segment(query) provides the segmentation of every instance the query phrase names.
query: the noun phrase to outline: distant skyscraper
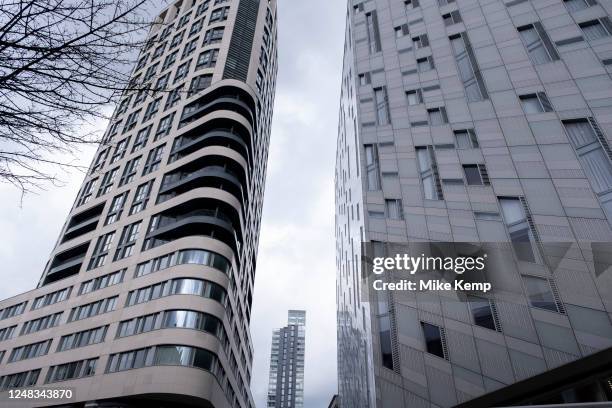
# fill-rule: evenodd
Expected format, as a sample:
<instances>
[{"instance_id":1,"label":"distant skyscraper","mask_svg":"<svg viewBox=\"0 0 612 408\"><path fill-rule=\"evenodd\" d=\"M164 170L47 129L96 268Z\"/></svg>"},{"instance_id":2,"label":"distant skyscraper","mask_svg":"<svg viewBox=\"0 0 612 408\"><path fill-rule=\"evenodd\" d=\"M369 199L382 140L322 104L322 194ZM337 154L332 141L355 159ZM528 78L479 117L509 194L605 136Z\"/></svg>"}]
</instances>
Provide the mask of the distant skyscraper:
<instances>
[{"instance_id":1,"label":"distant skyscraper","mask_svg":"<svg viewBox=\"0 0 612 408\"><path fill-rule=\"evenodd\" d=\"M70 407L192 406L253 408L250 390L253 351L249 327L277 67L276 0L182 0L174 1L158 15L131 77L134 84L144 83L161 92L126 91L116 109L109 126L36 289L0 302L0 392L22 387L50 385L75 390ZM37 400L35 406L58 405L58 400ZM2 278L8 279L13 272L4 270Z\"/></svg>"},{"instance_id":2,"label":"distant skyscraper","mask_svg":"<svg viewBox=\"0 0 612 408\"><path fill-rule=\"evenodd\" d=\"M483 407L612 399L610 372L595 363L610 358L606 351L612 344L612 272L602 272L593 260L599 242L612 249L612 232L612 1L606 0L353 0L348 2L336 167L336 206L339 397L342 407L361 408ZM384 249L387 242L496 242L508 248L508 263L486 271L497 292L473 298L457 292L381 292L375 297L362 287L362 241ZM542 395L544 385L551 394Z\"/></svg>"},{"instance_id":3,"label":"distant skyscraper","mask_svg":"<svg viewBox=\"0 0 612 408\"><path fill-rule=\"evenodd\" d=\"M306 312L299 310L289 310L288 315L288 325L282 328L274 330L273 334L271 351L268 399L267 407L272 408L303 408L304 398L304 369Z\"/></svg>"}]
</instances>

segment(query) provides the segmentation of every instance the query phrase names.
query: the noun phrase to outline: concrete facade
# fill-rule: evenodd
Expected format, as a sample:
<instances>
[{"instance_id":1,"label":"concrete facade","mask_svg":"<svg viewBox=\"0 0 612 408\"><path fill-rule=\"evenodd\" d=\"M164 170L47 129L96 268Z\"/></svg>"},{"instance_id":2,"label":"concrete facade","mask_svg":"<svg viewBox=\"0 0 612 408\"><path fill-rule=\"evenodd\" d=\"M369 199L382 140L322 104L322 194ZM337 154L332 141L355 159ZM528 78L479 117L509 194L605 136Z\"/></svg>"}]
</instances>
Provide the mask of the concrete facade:
<instances>
[{"instance_id":1,"label":"concrete facade","mask_svg":"<svg viewBox=\"0 0 612 408\"><path fill-rule=\"evenodd\" d=\"M591 242L611 243L612 144L612 5L609 1L565 0L349 0L336 167L336 204L339 404L350 407L451 407L612 347L612 279L610 272L596 273ZM463 295L432 292L390 294L384 298L370 298L361 281L362 242L418 242L422 241L523 243L527 252L510 251L506 270L487 271L498 286L497 294L480 299L492 320L486 324L476 318L477 302L467 301ZM566 252L555 269L550 266L548 254L541 251L548 243L567 243ZM426 342L434 333L441 350L433 354ZM609 383L598 385L599 398L608 398ZM545 294L549 301L538 303L537 294Z\"/></svg>"},{"instance_id":2,"label":"concrete facade","mask_svg":"<svg viewBox=\"0 0 612 408\"><path fill-rule=\"evenodd\" d=\"M289 310L288 315L288 322L287 326L273 331L271 351L267 408L304 408L304 380L305 346L306 312L301 310Z\"/></svg>"},{"instance_id":3,"label":"concrete facade","mask_svg":"<svg viewBox=\"0 0 612 408\"><path fill-rule=\"evenodd\" d=\"M151 91L126 91L118 106L36 289L0 302L0 399L5 401L8 389L31 386L74 389L71 400L34 400L31 406L49 406L64 403L71 407L191 406L252 408L254 404L250 391L253 351L249 326L277 67L276 8L275 0L177 0L159 14L132 74L134 84L150 84Z\"/></svg>"}]
</instances>

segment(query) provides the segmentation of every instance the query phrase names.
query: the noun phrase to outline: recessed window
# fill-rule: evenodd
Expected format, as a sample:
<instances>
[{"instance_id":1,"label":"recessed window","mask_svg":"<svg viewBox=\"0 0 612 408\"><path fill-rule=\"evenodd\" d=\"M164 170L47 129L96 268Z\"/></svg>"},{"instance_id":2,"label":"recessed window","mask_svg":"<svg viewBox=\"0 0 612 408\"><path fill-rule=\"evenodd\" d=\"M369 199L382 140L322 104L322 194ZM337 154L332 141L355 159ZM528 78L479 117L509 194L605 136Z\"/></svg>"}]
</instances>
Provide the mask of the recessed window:
<instances>
[{"instance_id":1,"label":"recessed window","mask_svg":"<svg viewBox=\"0 0 612 408\"><path fill-rule=\"evenodd\" d=\"M373 11L366 14L366 21L367 35L369 50L371 54L379 52L381 49L380 37L379 32L377 15L375 11Z\"/></svg>"},{"instance_id":2,"label":"recessed window","mask_svg":"<svg viewBox=\"0 0 612 408\"><path fill-rule=\"evenodd\" d=\"M462 130L454 130L455 142L455 147L458 149L465 149L478 148L479 144L474 129L466 129Z\"/></svg>"},{"instance_id":3,"label":"recessed window","mask_svg":"<svg viewBox=\"0 0 612 408\"><path fill-rule=\"evenodd\" d=\"M386 199L385 201L386 215L388 219L402 220L403 216L402 201L399 199Z\"/></svg>"},{"instance_id":4,"label":"recessed window","mask_svg":"<svg viewBox=\"0 0 612 408\"><path fill-rule=\"evenodd\" d=\"M369 73L364 73L359 75L359 83L362 87L371 83L371 78Z\"/></svg>"},{"instance_id":5,"label":"recessed window","mask_svg":"<svg viewBox=\"0 0 612 408\"><path fill-rule=\"evenodd\" d=\"M394 28L395 32L396 38L400 38L405 36L409 34L409 29L407 24L404 24L400 26Z\"/></svg>"},{"instance_id":6,"label":"recessed window","mask_svg":"<svg viewBox=\"0 0 612 408\"><path fill-rule=\"evenodd\" d=\"M469 165L463 165L463 170L465 175L466 181L468 185L488 185L489 183L488 176L484 165L480 164L471 164Z\"/></svg>"},{"instance_id":7,"label":"recessed window","mask_svg":"<svg viewBox=\"0 0 612 408\"><path fill-rule=\"evenodd\" d=\"M423 103L423 97L421 89L417 89L415 90L411 90L406 92L406 94L408 105L417 105Z\"/></svg>"},{"instance_id":8,"label":"recessed window","mask_svg":"<svg viewBox=\"0 0 612 408\"><path fill-rule=\"evenodd\" d=\"M378 150L376 145L365 145L366 170L368 189L369 191L373 191L380 190L380 178L379 165Z\"/></svg>"},{"instance_id":9,"label":"recessed window","mask_svg":"<svg viewBox=\"0 0 612 408\"><path fill-rule=\"evenodd\" d=\"M470 309L473 319L475 325L493 330L498 330L494 313L494 305L492 301L488 299L474 296L468 296L468 301Z\"/></svg>"},{"instance_id":10,"label":"recessed window","mask_svg":"<svg viewBox=\"0 0 612 408\"><path fill-rule=\"evenodd\" d=\"M525 210L519 198L511 197L504 197L499 199L500 204L504 220L516 255L519 260L527 262L535 263L537 259L537 254L533 234L530 228Z\"/></svg>"},{"instance_id":11,"label":"recessed window","mask_svg":"<svg viewBox=\"0 0 612 408\"><path fill-rule=\"evenodd\" d=\"M535 65L547 63L560 58L541 23L536 23L518 28L521 39L528 52L530 58Z\"/></svg>"},{"instance_id":12,"label":"recessed window","mask_svg":"<svg viewBox=\"0 0 612 408\"><path fill-rule=\"evenodd\" d=\"M424 198L432 200L442 200L441 185L434 154L433 149L431 146L416 147L417 160L421 179L423 186Z\"/></svg>"},{"instance_id":13,"label":"recessed window","mask_svg":"<svg viewBox=\"0 0 612 408\"><path fill-rule=\"evenodd\" d=\"M390 120L389 115L388 103L386 90L385 86L380 88L374 88L374 99L376 112L377 124L380 125L388 125Z\"/></svg>"},{"instance_id":14,"label":"recessed window","mask_svg":"<svg viewBox=\"0 0 612 408\"><path fill-rule=\"evenodd\" d=\"M444 107L437 108L427 109L428 114L429 124L431 126L438 126L443 125L448 123L448 118Z\"/></svg>"},{"instance_id":15,"label":"recessed window","mask_svg":"<svg viewBox=\"0 0 612 408\"><path fill-rule=\"evenodd\" d=\"M444 22L446 26L449 26L458 23L462 21L461 15L460 15L459 11L453 11L453 12L446 14L442 16Z\"/></svg>"},{"instance_id":16,"label":"recessed window","mask_svg":"<svg viewBox=\"0 0 612 408\"><path fill-rule=\"evenodd\" d=\"M413 44L416 49L420 49L429 46L429 42L427 34L423 34L412 38Z\"/></svg>"},{"instance_id":17,"label":"recessed window","mask_svg":"<svg viewBox=\"0 0 612 408\"><path fill-rule=\"evenodd\" d=\"M564 0L564 2L566 6L570 12L574 12L579 11L597 4L597 0Z\"/></svg>"},{"instance_id":18,"label":"recessed window","mask_svg":"<svg viewBox=\"0 0 612 408\"><path fill-rule=\"evenodd\" d=\"M466 33L462 33L449 38L451 42L457 65L458 74L464 86L468 102L475 102L488 98L488 94L479 67L475 54L468 37Z\"/></svg>"},{"instance_id":19,"label":"recessed window","mask_svg":"<svg viewBox=\"0 0 612 408\"><path fill-rule=\"evenodd\" d=\"M589 40L597 40L612 35L612 24L607 16L598 20L594 20L582 23L579 24L585 36Z\"/></svg>"},{"instance_id":20,"label":"recessed window","mask_svg":"<svg viewBox=\"0 0 612 408\"><path fill-rule=\"evenodd\" d=\"M553 111L552 106L545 93L540 92L536 94L522 95L519 97L524 111L527 114L533 114Z\"/></svg>"},{"instance_id":21,"label":"recessed window","mask_svg":"<svg viewBox=\"0 0 612 408\"><path fill-rule=\"evenodd\" d=\"M523 276L523 279L530 304L534 307L549 310L556 312L561 312L560 303L557 299L555 294L553 291L553 283L548 279L532 276Z\"/></svg>"},{"instance_id":22,"label":"recessed window","mask_svg":"<svg viewBox=\"0 0 612 408\"><path fill-rule=\"evenodd\" d=\"M434 66L433 57L429 56L424 58L417 59L417 68L420 73L425 72L434 69Z\"/></svg>"},{"instance_id":23,"label":"recessed window","mask_svg":"<svg viewBox=\"0 0 612 408\"><path fill-rule=\"evenodd\" d=\"M425 322L421 322L421 326L422 328L425 341L426 351L431 354L435 355L442 358L446 358L445 348L443 343L444 341L444 335L440 327Z\"/></svg>"},{"instance_id":24,"label":"recessed window","mask_svg":"<svg viewBox=\"0 0 612 408\"><path fill-rule=\"evenodd\" d=\"M404 0L404 2L406 10L410 10L416 8L420 6L419 0Z\"/></svg>"}]
</instances>

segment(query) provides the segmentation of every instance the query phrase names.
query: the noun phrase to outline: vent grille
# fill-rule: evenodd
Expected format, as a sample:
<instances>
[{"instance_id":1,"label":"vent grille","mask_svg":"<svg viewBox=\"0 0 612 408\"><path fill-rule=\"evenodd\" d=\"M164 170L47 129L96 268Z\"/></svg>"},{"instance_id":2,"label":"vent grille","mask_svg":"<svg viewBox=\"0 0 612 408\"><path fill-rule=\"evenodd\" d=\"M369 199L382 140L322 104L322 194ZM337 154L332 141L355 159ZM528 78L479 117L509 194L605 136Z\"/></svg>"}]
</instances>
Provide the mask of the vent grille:
<instances>
[{"instance_id":1,"label":"vent grille","mask_svg":"<svg viewBox=\"0 0 612 408\"><path fill-rule=\"evenodd\" d=\"M259 0L241 0L238 7L235 25L233 31L224 72L223 79L236 79L244 82L247 80L256 26L258 17L259 5Z\"/></svg>"},{"instance_id":2,"label":"vent grille","mask_svg":"<svg viewBox=\"0 0 612 408\"><path fill-rule=\"evenodd\" d=\"M484 185L491 185L490 180L486 166L483 164L479 164L478 167L482 180Z\"/></svg>"},{"instance_id":3,"label":"vent grille","mask_svg":"<svg viewBox=\"0 0 612 408\"><path fill-rule=\"evenodd\" d=\"M596 134L598 139L609 159L612 160L612 150L604 134L596 121L593 117L589 117L588 120Z\"/></svg>"},{"instance_id":4,"label":"vent grille","mask_svg":"<svg viewBox=\"0 0 612 408\"><path fill-rule=\"evenodd\" d=\"M548 279L555 301L558 312L562 314L566 314L566 312L560 296L558 288L555 281L552 279Z\"/></svg>"},{"instance_id":5,"label":"vent grille","mask_svg":"<svg viewBox=\"0 0 612 408\"><path fill-rule=\"evenodd\" d=\"M430 156L432 172L434 173L434 178L436 186L437 195L439 200L443 200L444 198L443 192L442 185L436 159L433 148L429 145L428 150Z\"/></svg>"},{"instance_id":6,"label":"vent grille","mask_svg":"<svg viewBox=\"0 0 612 408\"><path fill-rule=\"evenodd\" d=\"M400 368L401 364L399 356L399 348L397 338L397 331L396 316L392 293L388 291L387 297L389 308L390 327L391 335L392 361L393 359L393 371L401 376L401 372Z\"/></svg>"},{"instance_id":7,"label":"vent grille","mask_svg":"<svg viewBox=\"0 0 612 408\"><path fill-rule=\"evenodd\" d=\"M442 347L444 358L444 359L449 360L449 355L447 342L445 328L441 327L439 327L440 334Z\"/></svg>"},{"instance_id":8,"label":"vent grille","mask_svg":"<svg viewBox=\"0 0 612 408\"><path fill-rule=\"evenodd\" d=\"M503 331L497 308L495 302L491 299L489 299L490 308L492 313L493 321L494 319L495 330L501 333Z\"/></svg>"}]
</instances>

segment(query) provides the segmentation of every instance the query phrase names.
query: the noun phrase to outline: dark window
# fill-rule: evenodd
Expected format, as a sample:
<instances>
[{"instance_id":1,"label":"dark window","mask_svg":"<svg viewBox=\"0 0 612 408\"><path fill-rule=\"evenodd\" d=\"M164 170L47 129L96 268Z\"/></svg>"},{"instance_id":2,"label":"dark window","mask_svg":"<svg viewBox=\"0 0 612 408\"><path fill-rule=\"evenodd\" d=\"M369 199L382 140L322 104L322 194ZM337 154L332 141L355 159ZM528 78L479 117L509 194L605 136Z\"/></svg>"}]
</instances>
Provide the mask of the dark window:
<instances>
[{"instance_id":1,"label":"dark window","mask_svg":"<svg viewBox=\"0 0 612 408\"><path fill-rule=\"evenodd\" d=\"M438 356L442 358L446 358L443 343L443 335L441 329L437 326L425 322L421 322L423 332L425 341L426 349L428 353Z\"/></svg>"},{"instance_id":2,"label":"dark window","mask_svg":"<svg viewBox=\"0 0 612 408\"><path fill-rule=\"evenodd\" d=\"M493 309L490 299L482 298L474 296L468 296L468 300L470 309L473 317L474 323L479 326L493 330L497 330L494 315Z\"/></svg>"}]
</instances>

